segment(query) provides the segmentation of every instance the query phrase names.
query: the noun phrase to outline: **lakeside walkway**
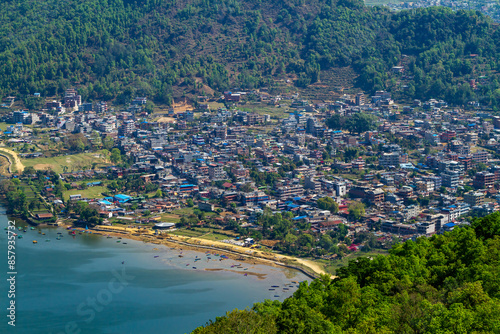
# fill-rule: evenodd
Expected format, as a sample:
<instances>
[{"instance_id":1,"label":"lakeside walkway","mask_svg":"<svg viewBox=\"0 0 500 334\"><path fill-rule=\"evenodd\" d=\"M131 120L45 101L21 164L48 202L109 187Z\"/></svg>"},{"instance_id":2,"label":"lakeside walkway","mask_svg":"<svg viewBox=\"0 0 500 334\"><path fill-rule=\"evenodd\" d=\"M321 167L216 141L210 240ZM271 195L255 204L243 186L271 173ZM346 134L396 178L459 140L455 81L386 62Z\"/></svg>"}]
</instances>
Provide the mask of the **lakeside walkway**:
<instances>
[{"instance_id":1,"label":"lakeside walkway","mask_svg":"<svg viewBox=\"0 0 500 334\"><path fill-rule=\"evenodd\" d=\"M208 240L194 237L186 237L169 234L164 232L156 235L149 229L112 226L97 226L92 229L99 232L116 234L134 239L141 239L146 242L156 243L171 243L194 248L213 249L230 253L236 256L242 256L246 258L260 261L267 264L291 268L300 271L313 278L317 278L324 274L329 275L332 279L336 277L327 273L316 263L312 261L295 257L267 252L217 241Z\"/></svg>"}]
</instances>

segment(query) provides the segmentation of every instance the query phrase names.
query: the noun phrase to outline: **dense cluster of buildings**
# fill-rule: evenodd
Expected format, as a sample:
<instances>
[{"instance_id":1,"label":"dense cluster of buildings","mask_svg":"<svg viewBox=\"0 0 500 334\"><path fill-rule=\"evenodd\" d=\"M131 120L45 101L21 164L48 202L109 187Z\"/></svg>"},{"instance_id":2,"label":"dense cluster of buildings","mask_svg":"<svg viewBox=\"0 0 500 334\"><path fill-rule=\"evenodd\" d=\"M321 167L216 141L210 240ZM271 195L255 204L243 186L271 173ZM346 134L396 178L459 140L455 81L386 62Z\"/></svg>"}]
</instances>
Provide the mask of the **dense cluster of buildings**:
<instances>
[{"instance_id":1,"label":"dense cluster of buildings","mask_svg":"<svg viewBox=\"0 0 500 334\"><path fill-rule=\"evenodd\" d=\"M206 210L215 208L210 203L225 205L235 203L241 223L252 223L266 207L277 212L289 211L298 219L308 221L314 231L321 232L336 228L339 223L349 223L353 232L374 228L382 233L410 236L437 233L451 229L471 215L481 216L499 209L497 189L500 182L500 169L496 155L500 148L500 118L486 113L476 112L472 114L448 107L446 102L433 100L423 102L416 100L411 105L399 107L389 93L381 91L370 98L362 94L341 96L336 102L313 104L293 96L274 96L252 92L264 103L288 107L288 115L278 121L265 114L222 108L212 111L208 108L178 113L169 112L169 122L159 122L143 111L144 98L136 98L127 109L116 111L108 108L105 102L83 103L75 90L68 90L62 102L52 101L47 103L47 110L33 112L15 111L9 116L12 126L3 135L13 138L30 138L31 133L23 130L23 124L37 124L51 128L51 141L71 133L80 133L92 141L96 133L103 139L109 137L133 163L129 168L110 167L106 172L119 179L137 173L145 182L156 184L163 197L140 202L139 209L159 213L178 207L183 199L192 198ZM361 112L376 115L377 127L360 134L327 128L325 121L335 113L348 117ZM93 200L106 217L135 213L130 210L128 200L109 198L103 201ZM348 214L349 205L358 201L364 203L367 212L363 218L353 221ZM317 200L326 196L338 203L339 213L318 208ZM243 95L226 95L236 104ZM62 177L77 177L81 171ZM346 153L355 151L355 155L351 157Z\"/></svg>"}]
</instances>

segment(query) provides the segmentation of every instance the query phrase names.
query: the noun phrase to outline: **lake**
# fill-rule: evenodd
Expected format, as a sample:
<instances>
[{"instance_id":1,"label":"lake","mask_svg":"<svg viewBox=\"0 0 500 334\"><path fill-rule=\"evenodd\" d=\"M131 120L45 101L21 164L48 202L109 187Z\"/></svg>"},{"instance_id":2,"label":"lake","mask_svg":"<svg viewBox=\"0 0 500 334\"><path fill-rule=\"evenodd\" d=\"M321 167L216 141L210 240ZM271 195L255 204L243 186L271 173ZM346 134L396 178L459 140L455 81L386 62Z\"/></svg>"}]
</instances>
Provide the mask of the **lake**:
<instances>
[{"instance_id":1,"label":"lake","mask_svg":"<svg viewBox=\"0 0 500 334\"><path fill-rule=\"evenodd\" d=\"M296 281L310 280L298 271L261 265L252 265L224 258L211 253L180 250L136 241L83 233L72 236L63 228L46 228L41 230L45 235L40 234L37 230L17 231L24 238L15 240L16 273L15 284L16 327L9 326L7 314L10 300L7 295L9 290L7 255L7 235L4 229L8 223L4 210L0 208L0 225L3 231L0 235L0 252L4 279L0 280L0 286L2 314L0 325L0 332L20 333L187 333L234 308L243 309L266 299L283 300L293 294L297 287Z\"/></svg>"}]
</instances>

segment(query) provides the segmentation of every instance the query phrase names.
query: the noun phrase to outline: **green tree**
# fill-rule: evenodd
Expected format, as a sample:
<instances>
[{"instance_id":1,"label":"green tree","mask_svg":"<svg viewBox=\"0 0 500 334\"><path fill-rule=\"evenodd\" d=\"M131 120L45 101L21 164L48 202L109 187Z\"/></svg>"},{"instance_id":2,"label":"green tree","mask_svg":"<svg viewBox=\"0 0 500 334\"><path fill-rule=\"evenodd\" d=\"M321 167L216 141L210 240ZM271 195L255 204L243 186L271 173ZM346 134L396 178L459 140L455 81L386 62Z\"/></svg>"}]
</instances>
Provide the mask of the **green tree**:
<instances>
[{"instance_id":1,"label":"green tree","mask_svg":"<svg viewBox=\"0 0 500 334\"><path fill-rule=\"evenodd\" d=\"M362 202L356 201L351 201L353 202L349 203L348 208L349 216L353 219L357 221L363 217L365 216L365 206Z\"/></svg>"}]
</instances>

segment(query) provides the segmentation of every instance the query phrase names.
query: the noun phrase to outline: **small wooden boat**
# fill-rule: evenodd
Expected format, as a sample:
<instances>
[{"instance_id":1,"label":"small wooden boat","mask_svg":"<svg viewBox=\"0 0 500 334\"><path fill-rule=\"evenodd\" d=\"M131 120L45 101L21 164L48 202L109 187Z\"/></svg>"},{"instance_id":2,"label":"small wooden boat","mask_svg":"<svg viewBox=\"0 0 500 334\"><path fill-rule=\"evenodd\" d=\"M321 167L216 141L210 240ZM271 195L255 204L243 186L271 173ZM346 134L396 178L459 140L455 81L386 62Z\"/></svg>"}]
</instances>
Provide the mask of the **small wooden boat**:
<instances>
[{"instance_id":1,"label":"small wooden boat","mask_svg":"<svg viewBox=\"0 0 500 334\"><path fill-rule=\"evenodd\" d=\"M283 288L283 290L289 290L289 288Z\"/></svg>"},{"instance_id":2,"label":"small wooden boat","mask_svg":"<svg viewBox=\"0 0 500 334\"><path fill-rule=\"evenodd\" d=\"M125 242L121 243L124 244L128 244Z\"/></svg>"},{"instance_id":3,"label":"small wooden boat","mask_svg":"<svg viewBox=\"0 0 500 334\"><path fill-rule=\"evenodd\" d=\"M42 233L42 235L45 235L45 233Z\"/></svg>"},{"instance_id":4,"label":"small wooden boat","mask_svg":"<svg viewBox=\"0 0 500 334\"><path fill-rule=\"evenodd\" d=\"M183 257L183 255L178 255L178 257Z\"/></svg>"},{"instance_id":5,"label":"small wooden boat","mask_svg":"<svg viewBox=\"0 0 500 334\"><path fill-rule=\"evenodd\" d=\"M38 233L41 234L42 233L39 229Z\"/></svg>"},{"instance_id":6,"label":"small wooden boat","mask_svg":"<svg viewBox=\"0 0 500 334\"><path fill-rule=\"evenodd\" d=\"M193 269L197 269L197 267L192 267Z\"/></svg>"},{"instance_id":7,"label":"small wooden boat","mask_svg":"<svg viewBox=\"0 0 500 334\"><path fill-rule=\"evenodd\" d=\"M160 256L156 255L153 257L156 258Z\"/></svg>"},{"instance_id":8,"label":"small wooden boat","mask_svg":"<svg viewBox=\"0 0 500 334\"><path fill-rule=\"evenodd\" d=\"M31 230L34 230L36 228L34 227L30 227Z\"/></svg>"},{"instance_id":9,"label":"small wooden boat","mask_svg":"<svg viewBox=\"0 0 500 334\"><path fill-rule=\"evenodd\" d=\"M33 240L33 244L36 244L38 242L35 240Z\"/></svg>"},{"instance_id":10,"label":"small wooden boat","mask_svg":"<svg viewBox=\"0 0 500 334\"><path fill-rule=\"evenodd\" d=\"M269 289L269 291L274 291L276 289Z\"/></svg>"},{"instance_id":11,"label":"small wooden boat","mask_svg":"<svg viewBox=\"0 0 500 334\"><path fill-rule=\"evenodd\" d=\"M119 243L122 241L118 240L115 242Z\"/></svg>"},{"instance_id":12,"label":"small wooden boat","mask_svg":"<svg viewBox=\"0 0 500 334\"><path fill-rule=\"evenodd\" d=\"M22 235L18 235L18 239L20 239L24 237Z\"/></svg>"},{"instance_id":13,"label":"small wooden boat","mask_svg":"<svg viewBox=\"0 0 500 334\"><path fill-rule=\"evenodd\" d=\"M23 232L27 232L26 228L25 230L24 228Z\"/></svg>"},{"instance_id":14,"label":"small wooden boat","mask_svg":"<svg viewBox=\"0 0 500 334\"><path fill-rule=\"evenodd\" d=\"M50 242L51 240L50 239L46 239L45 242Z\"/></svg>"},{"instance_id":15,"label":"small wooden boat","mask_svg":"<svg viewBox=\"0 0 500 334\"><path fill-rule=\"evenodd\" d=\"M278 298L280 296L278 295L274 295L275 298Z\"/></svg>"},{"instance_id":16,"label":"small wooden boat","mask_svg":"<svg viewBox=\"0 0 500 334\"><path fill-rule=\"evenodd\" d=\"M270 287L276 288L280 287L278 285L274 285Z\"/></svg>"}]
</instances>

